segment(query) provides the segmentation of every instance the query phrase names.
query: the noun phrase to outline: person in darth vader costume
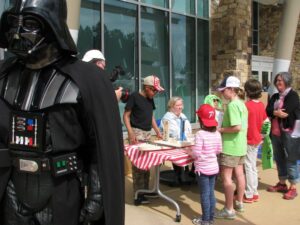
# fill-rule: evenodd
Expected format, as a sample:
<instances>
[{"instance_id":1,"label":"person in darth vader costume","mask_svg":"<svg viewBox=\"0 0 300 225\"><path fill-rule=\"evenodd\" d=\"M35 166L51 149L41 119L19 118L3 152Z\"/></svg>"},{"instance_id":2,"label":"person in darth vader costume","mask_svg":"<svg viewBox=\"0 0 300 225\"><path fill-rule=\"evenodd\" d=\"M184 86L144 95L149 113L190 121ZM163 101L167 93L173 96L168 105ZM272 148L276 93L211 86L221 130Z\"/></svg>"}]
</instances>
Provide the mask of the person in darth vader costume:
<instances>
[{"instance_id":1,"label":"person in darth vader costume","mask_svg":"<svg viewBox=\"0 0 300 225\"><path fill-rule=\"evenodd\" d=\"M67 9L65 0L15 0L13 6L2 14L0 24L0 47L8 50L14 56L0 62L0 201L0 225L68 225L91 224L120 225L124 224L124 193L123 146L121 125L117 101L112 84L102 70L92 64L83 62L75 57L77 51L66 24Z\"/></svg>"}]
</instances>

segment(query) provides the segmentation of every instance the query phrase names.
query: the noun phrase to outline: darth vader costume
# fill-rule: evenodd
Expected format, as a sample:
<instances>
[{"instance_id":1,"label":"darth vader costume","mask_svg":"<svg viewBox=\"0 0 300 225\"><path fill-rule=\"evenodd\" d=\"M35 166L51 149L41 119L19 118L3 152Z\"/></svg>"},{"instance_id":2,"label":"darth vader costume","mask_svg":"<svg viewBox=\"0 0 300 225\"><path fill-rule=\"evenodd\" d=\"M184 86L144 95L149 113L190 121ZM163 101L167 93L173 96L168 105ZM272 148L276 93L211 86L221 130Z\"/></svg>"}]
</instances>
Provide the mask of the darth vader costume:
<instances>
[{"instance_id":1,"label":"darth vader costume","mask_svg":"<svg viewBox=\"0 0 300 225\"><path fill-rule=\"evenodd\" d=\"M6 49L15 55L0 63L0 204L0 225L67 225L90 224L120 225L124 224L124 186L122 133L117 100L111 83L103 71L92 64L83 62L75 57L77 51L66 24L67 9L65 0L15 0L13 6L2 14L0 24L0 47Z\"/></svg>"}]
</instances>

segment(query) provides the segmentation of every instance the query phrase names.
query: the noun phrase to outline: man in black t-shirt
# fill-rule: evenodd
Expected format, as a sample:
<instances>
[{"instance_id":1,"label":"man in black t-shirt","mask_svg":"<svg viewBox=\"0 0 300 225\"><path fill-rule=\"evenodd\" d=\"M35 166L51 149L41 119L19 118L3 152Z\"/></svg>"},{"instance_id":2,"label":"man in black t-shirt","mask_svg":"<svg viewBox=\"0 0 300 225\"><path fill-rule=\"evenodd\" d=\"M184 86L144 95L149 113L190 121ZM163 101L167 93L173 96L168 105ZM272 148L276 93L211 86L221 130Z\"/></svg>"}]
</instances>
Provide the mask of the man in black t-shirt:
<instances>
[{"instance_id":1,"label":"man in black t-shirt","mask_svg":"<svg viewBox=\"0 0 300 225\"><path fill-rule=\"evenodd\" d=\"M153 99L157 92L161 92L165 90L160 86L160 82L159 78L153 75L151 75L144 78L143 89L139 92L135 92L131 94L125 107L125 111L123 117L124 122L126 127L128 131L128 136L129 144L136 144L139 140L148 141L151 137L151 128L153 128L158 138L163 138L158 127L155 119L153 115L153 110L155 110L155 105ZM133 193L140 189L149 189L149 181L150 173L149 171L141 170L136 167L132 164L133 188ZM136 204L147 203L149 202L144 195L141 193L135 201Z\"/></svg>"}]
</instances>

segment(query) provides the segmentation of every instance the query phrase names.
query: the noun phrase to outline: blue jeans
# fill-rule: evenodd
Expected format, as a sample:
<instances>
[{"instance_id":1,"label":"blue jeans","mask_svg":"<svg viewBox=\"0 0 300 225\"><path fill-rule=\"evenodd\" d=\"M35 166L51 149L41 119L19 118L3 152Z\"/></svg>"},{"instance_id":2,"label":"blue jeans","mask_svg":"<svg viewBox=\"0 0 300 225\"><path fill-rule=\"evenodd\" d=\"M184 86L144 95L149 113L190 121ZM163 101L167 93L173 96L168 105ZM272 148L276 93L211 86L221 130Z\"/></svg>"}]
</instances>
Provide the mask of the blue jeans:
<instances>
[{"instance_id":1,"label":"blue jeans","mask_svg":"<svg viewBox=\"0 0 300 225\"><path fill-rule=\"evenodd\" d=\"M298 167L297 160L293 161L287 159L287 155L280 137L272 135L271 138L273 147L274 157L277 166L278 176L280 180L284 180L288 179L290 183L295 184L299 182L300 180L299 175L299 171Z\"/></svg>"},{"instance_id":2,"label":"blue jeans","mask_svg":"<svg viewBox=\"0 0 300 225\"><path fill-rule=\"evenodd\" d=\"M200 177L197 173L197 180L200 193L200 199L202 211L202 220L205 221L212 221L214 218L214 214L216 202L215 196L214 192L216 175L207 175L201 174Z\"/></svg>"}]
</instances>

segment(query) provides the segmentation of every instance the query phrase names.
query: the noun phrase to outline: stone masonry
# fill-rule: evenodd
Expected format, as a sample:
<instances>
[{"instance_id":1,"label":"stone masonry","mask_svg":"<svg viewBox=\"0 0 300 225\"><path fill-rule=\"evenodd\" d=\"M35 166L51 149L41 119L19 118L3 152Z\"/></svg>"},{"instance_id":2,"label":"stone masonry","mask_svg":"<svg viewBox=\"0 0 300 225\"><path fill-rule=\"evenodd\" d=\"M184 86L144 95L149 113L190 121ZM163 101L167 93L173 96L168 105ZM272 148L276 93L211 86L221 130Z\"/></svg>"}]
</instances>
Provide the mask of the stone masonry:
<instances>
[{"instance_id":1,"label":"stone masonry","mask_svg":"<svg viewBox=\"0 0 300 225\"><path fill-rule=\"evenodd\" d=\"M251 46L252 40L251 14L252 2L251 0L211 0L211 85L212 89L217 86L226 73L232 73L240 78L243 84L250 76L251 74L251 58L252 50ZM283 5L265 5L259 4L259 55L273 57L276 49L280 23L283 10ZM295 89L300 93L300 17L299 19L297 33L295 40L290 68L290 71L293 75L294 80L293 87Z\"/></svg>"},{"instance_id":2,"label":"stone masonry","mask_svg":"<svg viewBox=\"0 0 300 225\"><path fill-rule=\"evenodd\" d=\"M252 0L220 0L222 1L212 0L211 3L211 74L211 86L213 90L223 78L224 75L231 74L235 75L241 79L242 84L247 80L251 73L251 52L252 50L251 45L252 41L251 36L252 36L251 27L251 8Z\"/></svg>"}]
</instances>

